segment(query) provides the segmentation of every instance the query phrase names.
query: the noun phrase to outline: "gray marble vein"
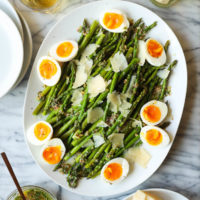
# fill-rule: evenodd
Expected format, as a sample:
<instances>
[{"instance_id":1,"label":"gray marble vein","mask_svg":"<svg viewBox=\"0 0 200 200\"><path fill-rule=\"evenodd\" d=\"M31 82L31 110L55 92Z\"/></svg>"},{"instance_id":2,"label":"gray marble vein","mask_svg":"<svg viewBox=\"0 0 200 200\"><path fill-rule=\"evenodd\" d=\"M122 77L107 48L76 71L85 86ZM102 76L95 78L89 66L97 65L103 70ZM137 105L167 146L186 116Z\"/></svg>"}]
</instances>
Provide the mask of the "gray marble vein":
<instances>
[{"instance_id":1,"label":"gray marble vein","mask_svg":"<svg viewBox=\"0 0 200 200\"><path fill-rule=\"evenodd\" d=\"M181 42L186 57L188 68L188 90L186 102L183 115L176 139L170 152L167 158L154 175L143 184L123 195L112 198L95 198L99 200L112 199L122 199L139 188L152 188L159 187L174 190L186 196L191 200L200 200L200 0L180 0L172 7L168 9L164 9L156 7L148 0L131 0L151 9L165 20L172 28ZM32 158L30 153L25 143L23 135L23 123L22 118L24 98L28 79L30 71L30 68L22 82L18 86L4 97L0 99L0 152L5 151L9 158L21 184L26 185L32 184L42 186L56 195L59 200L94 200L94 198L79 196L65 190L51 181L35 163ZM33 60L42 41L45 36L54 23L65 13L69 10L82 4L88 2L88 0L69 0L66 10L62 13L51 15L43 14L31 11L20 3L19 0L10 0L24 16L30 27L34 43ZM1 159L0 160L0 200L4 200L9 193L13 191L15 187Z\"/></svg>"}]
</instances>

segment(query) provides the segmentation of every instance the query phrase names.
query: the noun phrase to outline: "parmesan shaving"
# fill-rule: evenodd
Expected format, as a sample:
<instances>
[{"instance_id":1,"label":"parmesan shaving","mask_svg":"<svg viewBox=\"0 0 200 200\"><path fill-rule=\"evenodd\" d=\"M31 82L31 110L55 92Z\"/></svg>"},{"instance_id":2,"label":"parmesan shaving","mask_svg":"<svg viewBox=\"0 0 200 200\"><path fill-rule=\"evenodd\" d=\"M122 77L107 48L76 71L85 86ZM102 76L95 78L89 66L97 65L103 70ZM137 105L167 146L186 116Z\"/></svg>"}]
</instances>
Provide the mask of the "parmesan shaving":
<instances>
[{"instance_id":1,"label":"parmesan shaving","mask_svg":"<svg viewBox=\"0 0 200 200\"><path fill-rule=\"evenodd\" d=\"M74 85L73 83L73 87L74 89L79 87L86 83L88 76L90 75L93 63L93 60L89 58L89 54L90 55L100 46L95 44L91 44L87 46L87 47L82 54L80 61L76 61L77 67L76 75Z\"/></svg>"},{"instance_id":2,"label":"parmesan shaving","mask_svg":"<svg viewBox=\"0 0 200 200\"><path fill-rule=\"evenodd\" d=\"M130 108L132 104L127 101L126 95L122 94L120 95L121 103L119 107L119 110L124 117L126 117L128 114L130 110L128 109Z\"/></svg>"},{"instance_id":3,"label":"parmesan shaving","mask_svg":"<svg viewBox=\"0 0 200 200\"><path fill-rule=\"evenodd\" d=\"M75 81L73 85L73 89L77 88L83 85L87 80L88 75L87 74L85 71L85 68L82 66L78 66L77 69L76 74Z\"/></svg>"},{"instance_id":4,"label":"parmesan shaving","mask_svg":"<svg viewBox=\"0 0 200 200\"><path fill-rule=\"evenodd\" d=\"M100 146L104 143L105 143L105 141L102 135L101 135L97 133L93 135L93 137L95 148L99 147Z\"/></svg>"},{"instance_id":5,"label":"parmesan shaving","mask_svg":"<svg viewBox=\"0 0 200 200\"><path fill-rule=\"evenodd\" d=\"M108 102L110 102L110 110L115 113L117 113L118 109L119 105L120 107L121 102L120 95L116 92L112 92L114 93L109 93L107 97Z\"/></svg>"},{"instance_id":6,"label":"parmesan shaving","mask_svg":"<svg viewBox=\"0 0 200 200\"><path fill-rule=\"evenodd\" d=\"M143 40L139 40L138 43L138 57L140 61L139 60L139 65L142 66L144 65L145 61L145 50L146 52L145 47L145 42Z\"/></svg>"},{"instance_id":7,"label":"parmesan shaving","mask_svg":"<svg viewBox=\"0 0 200 200\"><path fill-rule=\"evenodd\" d=\"M86 147L94 145L94 143L90 138L82 147L82 148L86 148Z\"/></svg>"},{"instance_id":8,"label":"parmesan shaving","mask_svg":"<svg viewBox=\"0 0 200 200\"><path fill-rule=\"evenodd\" d=\"M97 107L93 109L89 109L87 115L87 122L90 123L94 123L95 122L102 117L104 113L102 108L101 107Z\"/></svg>"},{"instance_id":9,"label":"parmesan shaving","mask_svg":"<svg viewBox=\"0 0 200 200\"><path fill-rule=\"evenodd\" d=\"M157 74L157 76L161 78L162 79L166 79L168 76L170 72L168 69L162 69L164 70L159 70Z\"/></svg>"},{"instance_id":10,"label":"parmesan shaving","mask_svg":"<svg viewBox=\"0 0 200 200\"><path fill-rule=\"evenodd\" d=\"M82 100L83 100L83 96L81 92L82 90L82 88L78 88L80 89L75 89L73 92L71 100L72 101L72 105L75 106L79 106Z\"/></svg>"},{"instance_id":11,"label":"parmesan shaving","mask_svg":"<svg viewBox=\"0 0 200 200\"><path fill-rule=\"evenodd\" d=\"M123 140L124 138L124 134L120 133L115 133L111 134L109 137L108 135L108 139L112 144L112 146L113 148L122 147L124 146Z\"/></svg>"},{"instance_id":12,"label":"parmesan shaving","mask_svg":"<svg viewBox=\"0 0 200 200\"><path fill-rule=\"evenodd\" d=\"M104 121L100 121L97 125L97 127L104 127L102 128L107 127L108 127L108 123L107 125Z\"/></svg>"},{"instance_id":13,"label":"parmesan shaving","mask_svg":"<svg viewBox=\"0 0 200 200\"><path fill-rule=\"evenodd\" d=\"M112 67L113 71L116 72L122 71L127 68L128 64L126 58L123 53L119 52L117 52L110 60Z\"/></svg>"},{"instance_id":14,"label":"parmesan shaving","mask_svg":"<svg viewBox=\"0 0 200 200\"><path fill-rule=\"evenodd\" d=\"M136 81L136 75L133 75L131 78L131 80L129 86L127 90L126 95L128 98L131 98L133 91L134 86Z\"/></svg>"},{"instance_id":15,"label":"parmesan shaving","mask_svg":"<svg viewBox=\"0 0 200 200\"><path fill-rule=\"evenodd\" d=\"M99 46L100 45L94 44L89 44L83 52L80 60L81 63L84 59L85 61L85 58L90 59L88 57L93 53L94 53Z\"/></svg>"},{"instance_id":16,"label":"parmesan shaving","mask_svg":"<svg viewBox=\"0 0 200 200\"><path fill-rule=\"evenodd\" d=\"M104 92L106 88L107 84L107 83L100 75L96 75L98 76L93 77L88 80L88 92L90 95L90 97L95 97L100 93Z\"/></svg>"},{"instance_id":17,"label":"parmesan shaving","mask_svg":"<svg viewBox=\"0 0 200 200\"><path fill-rule=\"evenodd\" d=\"M139 120L134 119L132 125L133 128L140 127L142 127L142 122Z\"/></svg>"},{"instance_id":18,"label":"parmesan shaving","mask_svg":"<svg viewBox=\"0 0 200 200\"><path fill-rule=\"evenodd\" d=\"M129 162L130 163L134 163L134 162L141 166L141 167L146 168L151 158L151 156L144 148L140 147L134 147L132 148L131 148L126 152L124 156Z\"/></svg>"}]
</instances>

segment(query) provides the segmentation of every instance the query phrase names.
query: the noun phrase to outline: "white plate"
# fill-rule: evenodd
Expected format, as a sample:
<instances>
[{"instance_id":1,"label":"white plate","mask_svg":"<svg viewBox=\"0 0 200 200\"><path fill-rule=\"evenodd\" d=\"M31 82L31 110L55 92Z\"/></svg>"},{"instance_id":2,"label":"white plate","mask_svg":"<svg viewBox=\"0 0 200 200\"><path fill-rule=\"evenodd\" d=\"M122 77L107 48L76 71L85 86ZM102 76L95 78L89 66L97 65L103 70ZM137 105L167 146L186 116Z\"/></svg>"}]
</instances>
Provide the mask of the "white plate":
<instances>
[{"instance_id":1,"label":"white plate","mask_svg":"<svg viewBox=\"0 0 200 200\"><path fill-rule=\"evenodd\" d=\"M16 81L18 77L22 67L23 59L23 43L19 32L17 28L11 19L1 10L0 11L0 39L1 37L0 44L0 60L1 64L0 69L0 86L1 84L0 91L0 97L4 96L12 87Z\"/></svg>"},{"instance_id":2,"label":"white plate","mask_svg":"<svg viewBox=\"0 0 200 200\"><path fill-rule=\"evenodd\" d=\"M130 2L122 1L111 0L107 1L95 1L75 9L67 15L53 27L44 40L35 59L29 81L25 100L24 111L24 128L25 138L32 154L35 160L48 176L52 178L57 183L67 189L75 193L90 196L103 196L116 195L127 191L139 185L149 178L160 166L167 155L170 149L176 134L182 114L185 101L187 82L187 74L185 58L181 47L175 35L166 23L159 17L151 11L139 5ZM57 172L52 172L53 167L43 164L39 158L40 148L32 146L27 140L27 131L30 126L39 119L31 115L34 107L35 108L37 104L36 98L38 91L42 89L42 85L37 76L36 69L36 63L41 56L47 55L50 48L55 42L67 39L78 39L79 35L76 30L82 23L84 18L91 20L97 19L102 11L108 8L116 8L124 11L127 15L135 20L136 20L142 16L147 25L148 25L157 20L158 24L157 27L151 31L150 35L164 43L169 39L171 43L169 50L169 54L172 59L178 59L178 64L171 76L169 84L172 86L171 94L168 99L170 107L171 107L174 120L167 129L171 137L171 141L170 145L158 152L151 152L152 158L146 169L136 166L135 165L134 172L130 173L124 181L117 185L109 185L102 182L99 177L92 180L81 180L80 183L76 189L72 189L68 187L65 176Z\"/></svg>"},{"instance_id":3,"label":"white plate","mask_svg":"<svg viewBox=\"0 0 200 200\"><path fill-rule=\"evenodd\" d=\"M22 14L21 14L18 12L21 22L23 28L24 36L24 57L23 66L19 76L16 82L12 88L13 89L21 82L25 75L30 65L30 63L32 56L32 36L28 25Z\"/></svg>"},{"instance_id":4,"label":"white plate","mask_svg":"<svg viewBox=\"0 0 200 200\"><path fill-rule=\"evenodd\" d=\"M178 193L173 191L159 188L154 188L150 189L142 190L145 191L149 192L149 194L154 195L159 198L163 200L189 200L189 199ZM131 200L131 198L133 194L128 197L123 200Z\"/></svg>"},{"instance_id":5,"label":"white plate","mask_svg":"<svg viewBox=\"0 0 200 200\"><path fill-rule=\"evenodd\" d=\"M12 5L8 0L0 0L0 9L2 9L12 20L17 27L20 33L22 40L24 40L23 30L21 22L19 17L16 11Z\"/></svg>"}]
</instances>

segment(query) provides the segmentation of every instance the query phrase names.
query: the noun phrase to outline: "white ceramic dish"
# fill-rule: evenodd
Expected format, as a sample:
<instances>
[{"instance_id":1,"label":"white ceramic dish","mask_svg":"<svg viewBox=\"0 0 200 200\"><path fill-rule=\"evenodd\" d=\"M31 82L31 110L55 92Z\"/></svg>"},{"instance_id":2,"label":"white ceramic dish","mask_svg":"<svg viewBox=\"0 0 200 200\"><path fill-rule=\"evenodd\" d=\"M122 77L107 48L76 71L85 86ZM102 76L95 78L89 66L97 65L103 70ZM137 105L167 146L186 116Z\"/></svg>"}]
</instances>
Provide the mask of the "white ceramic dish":
<instances>
[{"instance_id":1,"label":"white ceramic dish","mask_svg":"<svg viewBox=\"0 0 200 200\"><path fill-rule=\"evenodd\" d=\"M0 12L0 39L1 37L0 46L0 59L1 63L0 72L0 86L1 84L0 91L0 97L4 96L13 86L17 79L21 70L23 61L23 43L19 32L17 28L13 22L6 13L4 13L1 9Z\"/></svg>"},{"instance_id":2,"label":"white ceramic dish","mask_svg":"<svg viewBox=\"0 0 200 200\"><path fill-rule=\"evenodd\" d=\"M153 195L154 195L159 198L163 200L171 200L169 199L178 200L189 200L189 199L178 193L173 191L159 188L151 188L153 189L149 189L143 190L147 192L148 192ZM130 196L125 198L124 200L131 200L131 198L133 194L131 195Z\"/></svg>"},{"instance_id":3,"label":"white ceramic dish","mask_svg":"<svg viewBox=\"0 0 200 200\"><path fill-rule=\"evenodd\" d=\"M0 0L0 9L2 9L12 20L17 27L20 33L22 40L24 40L23 30L21 22L19 17L16 11L12 5L8 0Z\"/></svg>"},{"instance_id":4,"label":"white ceramic dish","mask_svg":"<svg viewBox=\"0 0 200 200\"><path fill-rule=\"evenodd\" d=\"M98 196L105 196L116 195L127 191L139 185L149 178L160 166L167 155L170 149L176 134L182 114L185 101L187 82L187 72L185 58L181 47L175 35L169 27L164 21L151 11L139 5L130 2L110 0L108 1L95 1L75 9L62 18L50 31L44 40L35 59L28 84L24 107L24 128L25 138L35 161L44 171L48 176L58 184L71 191L78 194L97 197ZM158 24L157 27L151 31L149 35L164 43L169 39L171 42L169 53L171 60L178 59L178 64L171 76L169 84L172 86L171 94L168 98L169 104L172 110L173 118L174 119L167 129L171 137L171 144L161 151L156 152L156 151L151 152L152 158L146 169L136 166L134 167L134 171L130 173L124 181L117 185L109 185L102 182L99 177L89 180L85 179L81 180L77 188L75 189L69 188L66 182L66 177L58 172L52 172L53 166L49 166L42 163L39 157L40 148L32 146L27 140L26 134L29 127L40 118L37 118L32 115L33 108L35 108L37 104L36 97L38 91L42 89L42 85L37 76L36 69L36 63L41 56L47 55L50 48L56 42L67 39L79 39L79 33L75 30L82 24L84 17L91 21L98 18L101 12L107 8L115 8L124 11L127 15L135 20L142 17L146 24L148 25L157 20Z\"/></svg>"},{"instance_id":5,"label":"white ceramic dish","mask_svg":"<svg viewBox=\"0 0 200 200\"><path fill-rule=\"evenodd\" d=\"M32 36L28 25L22 14L21 15L18 11L18 15L19 14L23 29L24 35L24 57L23 66L19 76L17 80L12 89L13 89L21 82L25 75L30 65L30 63L32 56Z\"/></svg>"}]
</instances>

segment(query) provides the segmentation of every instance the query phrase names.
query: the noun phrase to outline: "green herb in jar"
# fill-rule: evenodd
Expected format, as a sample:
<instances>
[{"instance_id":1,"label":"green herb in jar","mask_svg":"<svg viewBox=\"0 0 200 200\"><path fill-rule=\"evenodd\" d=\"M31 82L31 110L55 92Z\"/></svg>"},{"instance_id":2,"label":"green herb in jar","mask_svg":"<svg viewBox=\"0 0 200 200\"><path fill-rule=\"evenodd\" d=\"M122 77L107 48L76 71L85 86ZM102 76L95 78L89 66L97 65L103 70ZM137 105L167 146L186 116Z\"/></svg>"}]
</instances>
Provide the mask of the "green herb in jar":
<instances>
[{"instance_id":1,"label":"green herb in jar","mask_svg":"<svg viewBox=\"0 0 200 200\"><path fill-rule=\"evenodd\" d=\"M49 195L49 194L44 191L37 189L29 189L31 190L26 190L25 189L24 194L27 200L53 200ZM19 196L18 196L13 200L21 200L23 199Z\"/></svg>"}]
</instances>

